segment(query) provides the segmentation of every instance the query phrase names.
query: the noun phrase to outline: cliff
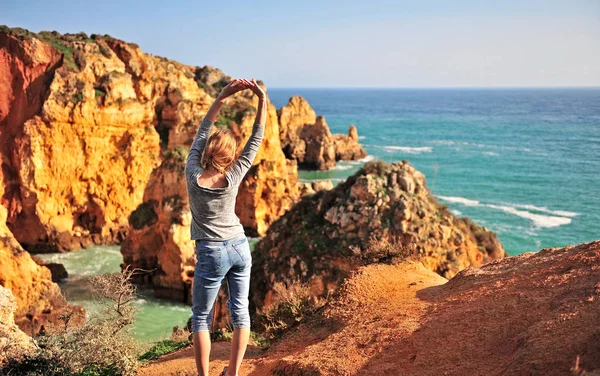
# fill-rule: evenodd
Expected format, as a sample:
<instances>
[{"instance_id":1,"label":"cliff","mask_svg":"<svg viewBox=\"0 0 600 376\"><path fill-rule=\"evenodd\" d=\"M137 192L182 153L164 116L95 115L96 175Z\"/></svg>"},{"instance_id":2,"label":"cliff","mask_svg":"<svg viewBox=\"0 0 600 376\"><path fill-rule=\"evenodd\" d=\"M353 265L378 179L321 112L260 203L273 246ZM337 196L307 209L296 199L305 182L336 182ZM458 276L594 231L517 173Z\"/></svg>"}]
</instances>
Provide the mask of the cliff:
<instances>
[{"instance_id":1,"label":"cliff","mask_svg":"<svg viewBox=\"0 0 600 376\"><path fill-rule=\"evenodd\" d=\"M350 126L348 135L332 135L324 117L318 116L306 100L298 95L290 98L289 103L278 111L280 127L280 134L281 144L286 157L297 162L303 167L325 170L335 167L337 160L356 160L364 158L367 154L358 142L358 134L355 126Z\"/></svg>"},{"instance_id":2,"label":"cliff","mask_svg":"<svg viewBox=\"0 0 600 376\"><path fill-rule=\"evenodd\" d=\"M193 257L192 243L188 240L189 212L180 170L199 123L214 97L232 79L216 68L187 66L164 58L143 53L137 45L121 41L108 36L48 32L32 33L23 29L1 26L0 31L0 150L4 178L2 204L7 210L6 223L17 242L32 253L72 250L97 244L121 244L125 263L153 271L142 280L158 289L156 295L187 300ZM269 104L265 138L252 168L241 186L236 211L249 235L264 235L270 225L298 200L297 161L286 158L281 145L280 120L276 109ZM224 106L217 126L229 127L238 141L240 151L251 131L256 105L250 93L239 93ZM354 142L335 141L324 122L318 127L327 137L306 150L319 156L325 139L327 145ZM288 108L283 113L295 116Z\"/></svg>"},{"instance_id":3,"label":"cliff","mask_svg":"<svg viewBox=\"0 0 600 376\"><path fill-rule=\"evenodd\" d=\"M433 198L426 186L424 175L405 162L398 163L369 162L356 174L329 191L322 191L304 198L287 213L271 226L267 234L257 245L253 255L255 265L252 270L251 286L255 306L259 308L269 304L273 297L273 286L275 282L283 282L289 285L295 280L310 282L314 296L323 296L336 289L342 281L353 269L365 264L386 262L412 254L419 258L427 268L447 278L470 266L476 266L504 256L504 251L495 234L472 223L467 218L457 218Z\"/></svg>"},{"instance_id":4,"label":"cliff","mask_svg":"<svg viewBox=\"0 0 600 376\"><path fill-rule=\"evenodd\" d=\"M104 36L79 34L75 35L44 32L36 34L20 29L5 28L0 29L0 67L2 90L0 97L0 121L3 167L10 181L3 199L9 211L8 226L24 248L33 252L65 251L96 244L121 243L128 229L128 217L144 200L144 193L153 170L161 165L164 155L180 147L189 148L199 122L216 94L231 78L211 67L190 67L162 58L145 54L135 45ZM295 163L287 161L280 147L277 111L271 104L265 141L242 189L237 210L243 225L252 233L260 234L298 198ZM255 109L250 95L245 93L224 108L218 125L231 127L241 145L249 135Z\"/></svg>"}]
</instances>

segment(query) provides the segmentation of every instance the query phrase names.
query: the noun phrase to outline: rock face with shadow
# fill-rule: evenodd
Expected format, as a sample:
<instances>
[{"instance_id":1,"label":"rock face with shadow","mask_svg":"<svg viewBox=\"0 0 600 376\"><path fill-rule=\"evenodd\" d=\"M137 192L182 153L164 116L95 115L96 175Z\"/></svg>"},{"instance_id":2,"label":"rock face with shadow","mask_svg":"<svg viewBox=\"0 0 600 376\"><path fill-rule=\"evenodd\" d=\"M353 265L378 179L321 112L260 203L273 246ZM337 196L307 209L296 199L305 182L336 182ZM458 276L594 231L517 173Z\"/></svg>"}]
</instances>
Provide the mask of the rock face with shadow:
<instances>
[{"instance_id":1,"label":"rock face with shadow","mask_svg":"<svg viewBox=\"0 0 600 376\"><path fill-rule=\"evenodd\" d=\"M0 316L7 318L0 320L0 331L10 332L15 335L15 341L20 342L19 335L14 329L14 321L27 335L36 335L44 326L47 330L51 325L59 322L60 316L68 311L74 312L73 324L81 324L85 318L85 312L82 307L68 305L62 295L59 286L55 283L50 269L35 262L29 253L22 248L6 225L7 211L5 207L0 204L0 312ZM4 193L5 177L0 170L0 197ZM2 342L0 338L0 351L2 351ZM10 353L11 349L5 349Z\"/></svg>"},{"instance_id":2,"label":"rock face with shadow","mask_svg":"<svg viewBox=\"0 0 600 376\"><path fill-rule=\"evenodd\" d=\"M457 218L433 198L426 186L424 175L405 162L391 164L376 161L368 163L354 175L331 190L324 190L304 198L287 213L271 226L267 234L257 245L253 254L254 260L251 282L253 304L259 309L271 302L274 294L273 286L277 281L290 285L295 280L311 283L314 296L323 296L335 290L350 272L361 265L379 262L401 257L407 252L416 254L427 268L447 278L470 266L476 266L504 256L504 251L495 234L473 223L466 218ZM379 242L396 243L400 246L377 246Z\"/></svg>"},{"instance_id":3,"label":"rock face with shadow","mask_svg":"<svg viewBox=\"0 0 600 376\"><path fill-rule=\"evenodd\" d=\"M467 268L448 281L417 262L406 261L395 264L375 264L359 268L347 279L325 308L286 333L260 358L252 362L256 375L546 375L596 375L600 369L600 240L580 245L549 249L494 261L477 268Z\"/></svg>"},{"instance_id":4,"label":"rock face with shadow","mask_svg":"<svg viewBox=\"0 0 600 376\"><path fill-rule=\"evenodd\" d=\"M358 142L358 133L355 126L350 126L348 135L332 135L323 116L318 116L306 100L299 96L292 96L286 106L282 107L278 112L280 127L280 133L281 145L287 158L297 161L299 166L321 170L327 170L334 167L339 160L357 160L366 157L366 152Z\"/></svg>"}]
</instances>

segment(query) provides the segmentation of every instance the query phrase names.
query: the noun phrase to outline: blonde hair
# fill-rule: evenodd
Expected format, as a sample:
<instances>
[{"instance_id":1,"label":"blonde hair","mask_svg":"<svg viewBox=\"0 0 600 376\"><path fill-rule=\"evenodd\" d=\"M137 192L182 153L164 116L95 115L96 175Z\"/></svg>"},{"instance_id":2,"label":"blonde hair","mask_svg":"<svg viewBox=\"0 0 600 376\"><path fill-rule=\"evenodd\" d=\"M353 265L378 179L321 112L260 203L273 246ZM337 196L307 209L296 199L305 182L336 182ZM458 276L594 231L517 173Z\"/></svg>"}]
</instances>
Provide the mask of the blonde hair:
<instances>
[{"instance_id":1,"label":"blonde hair","mask_svg":"<svg viewBox=\"0 0 600 376\"><path fill-rule=\"evenodd\" d=\"M211 134L203 151L201 159L201 166L205 169L212 169L222 174L226 172L234 161L237 147L236 141L231 132L225 128L218 129Z\"/></svg>"}]
</instances>

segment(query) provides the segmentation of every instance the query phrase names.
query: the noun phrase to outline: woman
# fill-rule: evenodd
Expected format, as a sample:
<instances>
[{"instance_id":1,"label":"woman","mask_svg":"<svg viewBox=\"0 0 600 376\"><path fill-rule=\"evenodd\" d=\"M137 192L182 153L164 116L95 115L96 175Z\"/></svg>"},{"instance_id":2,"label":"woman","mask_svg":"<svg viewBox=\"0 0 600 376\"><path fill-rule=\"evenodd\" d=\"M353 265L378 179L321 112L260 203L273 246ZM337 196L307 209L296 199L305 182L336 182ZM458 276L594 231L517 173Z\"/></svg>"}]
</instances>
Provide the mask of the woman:
<instances>
[{"instance_id":1,"label":"woman","mask_svg":"<svg viewBox=\"0 0 600 376\"><path fill-rule=\"evenodd\" d=\"M266 115L266 95L255 80L236 79L223 88L203 119L190 149L186 164L186 177L189 203L192 215L191 236L196 242L196 264L193 291L192 325L195 359L199 375L208 376L211 343L210 334L213 306L223 279L227 281L229 292L228 305L234 330L230 360L221 375L236 376L244 356L250 333L250 320L248 302L251 264L252 260L249 245L242 226L234 211L236 198L240 183L252 164L263 138ZM211 129L226 98L244 89L249 89L259 97L257 113L252 133L238 159L235 159L236 141L228 129L218 129L209 136Z\"/></svg>"}]
</instances>

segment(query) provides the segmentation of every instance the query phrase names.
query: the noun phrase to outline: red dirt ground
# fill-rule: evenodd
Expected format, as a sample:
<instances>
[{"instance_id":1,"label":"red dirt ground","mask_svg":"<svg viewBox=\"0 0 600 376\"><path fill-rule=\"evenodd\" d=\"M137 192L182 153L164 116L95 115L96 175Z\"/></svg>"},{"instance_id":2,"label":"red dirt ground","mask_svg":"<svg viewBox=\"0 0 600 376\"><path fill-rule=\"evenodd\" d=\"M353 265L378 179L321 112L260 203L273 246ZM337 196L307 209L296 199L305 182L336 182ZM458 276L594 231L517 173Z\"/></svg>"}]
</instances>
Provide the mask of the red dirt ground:
<instances>
[{"instance_id":1,"label":"red dirt ground","mask_svg":"<svg viewBox=\"0 0 600 376\"><path fill-rule=\"evenodd\" d=\"M420 263L408 262L397 265L371 265L360 269L348 279L332 302L301 325L289 331L263 354L255 347L249 348L240 375L471 375L560 375L583 374L583 370L600 370L600 241L559 249L550 249L496 261L479 268L465 270L449 281L426 269ZM161 358L141 370L140 375L191 375L195 373L192 349L185 349ZM227 362L229 343L215 343L210 375L217 375ZM578 369L573 370L579 357Z\"/></svg>"}]
</instances>

